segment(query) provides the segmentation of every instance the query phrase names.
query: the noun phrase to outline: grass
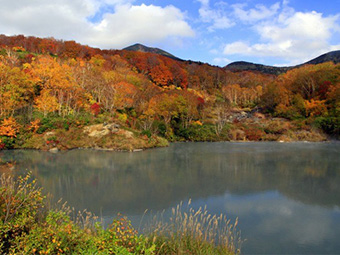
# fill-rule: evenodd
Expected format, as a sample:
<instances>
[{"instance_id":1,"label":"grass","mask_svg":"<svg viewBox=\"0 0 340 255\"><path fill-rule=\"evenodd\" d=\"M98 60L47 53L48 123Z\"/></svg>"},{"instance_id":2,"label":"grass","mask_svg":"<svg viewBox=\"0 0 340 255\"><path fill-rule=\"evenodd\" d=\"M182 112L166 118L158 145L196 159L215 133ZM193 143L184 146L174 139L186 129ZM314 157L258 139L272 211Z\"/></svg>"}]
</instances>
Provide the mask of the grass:
<instances>
[{"instance_id":1,"label":"grass","mask_svg":"<svg viewBox=\"0 0 340 255\"><path fill-rule=\"evenodd\" d=\"M187 206L184 210L182 201L176 208L172 208L170 220L165 222L162 215L156 215L151 222L145 231L158 249L158 254L240 254L242 241L240 233L237 229L238 219L232 224L224 214L216 215L209 214L206 207L195 210L191 207L191 201L190 199Z\"/></svg>"},{"instance_id":2,"label":"grass","mask_svg":"<svg viewBox=\"0 0 340 255\"><path fill-rule=\"evenodd\" d=\"M107 229L103 228L97 217L86 211L77 213L65 204L52 207L48 203L47 199L42 195L42 190L36 184L29 174L16 180L10 175L2 174L0 181L0 254L7 254L239 254L242 242L237 228L237 221L233 224L223 215L210 215L205 208L201 208L196 211L190 207L189 202L187 211L182 210L182 203L172 210L172 215L168 221L155 219L144 234L139 234L132 226L130 222L126 217L119 215Z\"/></svg>"}]
</instances>

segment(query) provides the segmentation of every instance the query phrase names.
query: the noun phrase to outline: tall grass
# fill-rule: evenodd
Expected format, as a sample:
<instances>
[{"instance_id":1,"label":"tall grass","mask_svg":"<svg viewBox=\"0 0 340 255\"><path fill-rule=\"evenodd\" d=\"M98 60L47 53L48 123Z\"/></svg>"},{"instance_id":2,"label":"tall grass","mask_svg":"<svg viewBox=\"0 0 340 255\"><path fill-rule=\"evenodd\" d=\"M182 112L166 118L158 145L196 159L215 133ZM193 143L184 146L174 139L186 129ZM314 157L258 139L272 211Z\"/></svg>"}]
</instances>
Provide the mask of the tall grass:
<instances>
[{"instance_id":1,"label":"tall grass","mask_svg":"<svg viewBox=\"0 0 340 255\"><path fill-rule=\"evenodd\" d=\"M182 202L172 209L169 221L164 220L163 214L154 216L144 231L158 248L158 254L240 254L242 242L240 231L237 230L238 220L237 218L233 224L224 214L216 215L209 214L206 206L195 211L191 206L191 201L190 199L185 209Z\"/></svg>"},{"instance_id":2,"label":"tall grass","mask_svg":"<svg viewBox=\"0 0 340 255\"><path fill-rule=\"evenodd\" d=\"M172 210L172 214L168 221L156 216L143 235L137 233L127 218L119 215L108 228L104 229L95 216L89 212L85 211L77 213L65 203L55 206L50 206L46 197L42 195L41 189L36 185L35 181L31 181L31 176L20 177L16 180L12 177L3 174L0 179L0 254L151 254L239 254L241 247L240 233L236 229L238 221L232 224L224 215L210 215L206 208L200 208L196 211L190 207L190 200L185 211L182 203Z\"/></svg>"}]
</instances>

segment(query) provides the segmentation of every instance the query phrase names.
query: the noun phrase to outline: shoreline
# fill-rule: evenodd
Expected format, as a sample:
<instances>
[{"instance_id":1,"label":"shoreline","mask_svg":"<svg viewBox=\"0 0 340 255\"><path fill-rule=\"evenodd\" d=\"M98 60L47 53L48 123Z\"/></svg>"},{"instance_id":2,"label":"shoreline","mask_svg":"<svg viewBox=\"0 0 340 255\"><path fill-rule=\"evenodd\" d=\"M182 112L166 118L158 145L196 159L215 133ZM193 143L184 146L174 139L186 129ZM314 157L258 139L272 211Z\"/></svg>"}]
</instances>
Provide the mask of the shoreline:
<instances>
[{"instance_id":1,"label":"shoreline","mask_svg":"<svg viewBox=\"0 0 340 255\"><path fill-rule=\"evenodd\" d=\"M216 141L179 141L169 142L167 146L158 146L142 148L138 148L130 150L126 150L117 148L112 148L90 147L78 147L66 149L59 149L55 147L49 149L29 148L22 148L18 147L9 149L4 149L0 151L4 151L27 150L33 150L45 152L56 153L66 152L74 150L89 150L109 152L127 152L132 153L141 152L149 150L168 147L172 144L197 143L232 143L236 144L259 143L273 143L292 144L296 143L301 144L306 143L304 144L333 143L340 143L340 140L333 140L319 141L298 140L294 141L248 141L238 140L222 141L224 140ZM54 149L57 149L55 152Z\"/></svg>"}]
</instances>

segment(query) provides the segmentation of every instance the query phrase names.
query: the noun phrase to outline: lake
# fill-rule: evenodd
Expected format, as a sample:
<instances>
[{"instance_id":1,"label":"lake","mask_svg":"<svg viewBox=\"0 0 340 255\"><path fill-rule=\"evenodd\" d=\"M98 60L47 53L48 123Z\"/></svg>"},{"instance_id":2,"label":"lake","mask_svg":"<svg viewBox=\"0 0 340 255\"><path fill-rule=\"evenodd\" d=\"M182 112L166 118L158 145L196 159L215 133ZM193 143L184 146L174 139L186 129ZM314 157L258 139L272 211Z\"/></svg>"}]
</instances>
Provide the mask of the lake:
<instances>
[{"instance_id":1,"label":"lake","mask_svg":"<svg viewBox=\"0 0 340 255\"><path fill-rule=\"evenodd\" d=\"M28 150L8 151L0 151L0 162L16 162L16 169L23 171L28 168L45 191L51 193L55 202L61 198L77 210L87 209L99 216L108 224L118 212L128 216L137 228L146 208L154 213L172 208L182 201L192 200L192 207L197 208L206 205L209 212L215 214L225 213L233 222L238 217L242 238L247 240L242 247L242 254L262 254L334 254L340 252L340 143L274 143L269 142L257 143L220 143L182 143L172 144L167 148L162 148L133 153L86 150L75 150L54 154L46 152Z\"/></svg>"}]
</instances>

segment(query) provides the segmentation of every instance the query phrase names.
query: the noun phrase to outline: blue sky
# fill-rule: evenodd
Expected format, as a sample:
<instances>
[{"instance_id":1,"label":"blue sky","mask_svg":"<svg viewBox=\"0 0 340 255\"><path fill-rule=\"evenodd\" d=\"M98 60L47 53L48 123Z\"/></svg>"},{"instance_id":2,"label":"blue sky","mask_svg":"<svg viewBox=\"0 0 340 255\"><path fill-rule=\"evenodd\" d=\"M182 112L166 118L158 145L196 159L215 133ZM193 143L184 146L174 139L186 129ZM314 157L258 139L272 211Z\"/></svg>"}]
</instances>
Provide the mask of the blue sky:
<instances>
[{"instance_id":1,"label":"blue sky","mask_svg":"<svg viewBox=\"0 0 340 255\"><path fill-rule=\"evenodd\" d=\"M36 0L32 1L22 0L0 0L0 34L12 35L20 34L68 40L75 40L80 43L107 49L120 49L135 43L142 43L148 46L161 48L181 58L205 62L215 65L223 66L231 62L241 60L271 65L292 65L302 63L328 51L340 50L340 0L309 1L295 0L269 0L265 1L255 0L103 0Z\"/></svg>"}]
</instances>

